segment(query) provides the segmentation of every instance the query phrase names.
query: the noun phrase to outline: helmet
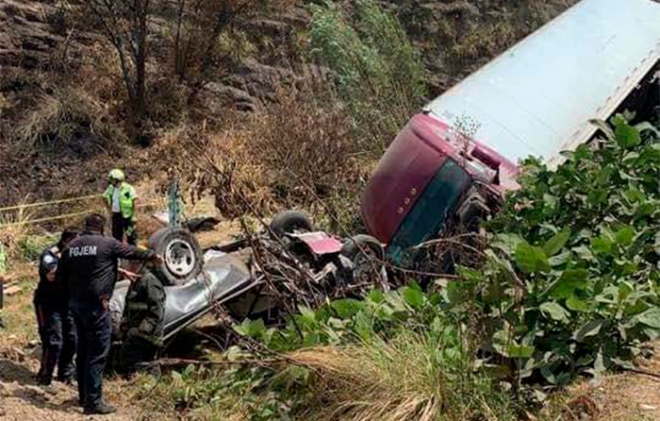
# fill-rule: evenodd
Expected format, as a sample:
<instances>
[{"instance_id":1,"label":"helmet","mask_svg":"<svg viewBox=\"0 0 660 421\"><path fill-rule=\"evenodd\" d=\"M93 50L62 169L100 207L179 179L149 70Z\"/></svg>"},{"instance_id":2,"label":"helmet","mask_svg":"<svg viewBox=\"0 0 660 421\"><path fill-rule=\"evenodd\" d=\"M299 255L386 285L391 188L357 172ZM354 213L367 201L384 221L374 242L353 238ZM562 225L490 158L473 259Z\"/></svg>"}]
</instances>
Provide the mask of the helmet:
<instances>
[{"instance_id":1,"label":"helmet","mask_svg":"<svg viewBox=\"0 0 660 421\"><path fill-rule=\"evenodd\" d=\"M120 169L114 169L112 170L111 170L108 176L108 179L112 181L112 180L123 181L125 180L125 176L124 172Z\"/></svg>"}]
</instances>

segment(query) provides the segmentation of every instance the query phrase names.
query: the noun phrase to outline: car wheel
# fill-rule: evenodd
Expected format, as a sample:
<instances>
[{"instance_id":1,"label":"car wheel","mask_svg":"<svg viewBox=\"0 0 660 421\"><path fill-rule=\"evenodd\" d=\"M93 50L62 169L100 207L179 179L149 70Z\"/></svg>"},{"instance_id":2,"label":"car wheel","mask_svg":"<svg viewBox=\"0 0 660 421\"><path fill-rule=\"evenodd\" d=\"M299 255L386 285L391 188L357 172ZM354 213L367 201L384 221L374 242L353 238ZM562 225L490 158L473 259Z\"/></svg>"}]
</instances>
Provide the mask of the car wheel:
<instances>
[{"instance_id":1,"label":"car wheel","mask_svg":"<svg viewBox=\"0 0 660 421\"><path fill-rule=\"evenodd\" d=\"M359 253L367 253L380 260L384 259L384 250L381 243L375 238L368 235L360 234L355 236L354 236L347 240L342 247L341 254L353 260Z\"/></svg>"},{"instance_id":2,"label":"car wheel","mask_svg":"<svg viewBox=\"0 0 660 421\"><path fill-rule=\"evenodd\" d=\"M304 213L296 211L285 211L277 214L272 220L269 226L271 231L277 236L281 236L299 231L313 231L313 226L311 221Z\"/></svg>"},{"instance_id":3,"label":"car wheel","mask_svg":"<svg viewBox=\"0 0 660 421\"><path fill-rule=\"evenodd\" d=\"M159 265L153 265L153 273L166 285L182 285L195 278L202 270L203 261L201 248L197 240L192 233L185 229L181 228L163 228L152 235L149 240L149 247L163 257L163 263Z\"/></svg>"},{"instance_id":4,"label":"car wheel","mask_svg":"<svg viewBox=\"0 0 660 421\"><path fill-rule=\"evenodd\" d=\"M380 272L382 268L382 262L386 256L382 244L375 238L368 235L360 234L352 237L345 242L340 252L344 256L350 259L353 263L353 275L354 281L366 281L375 279L380 276Z\"/></svg>"}]
</instances>

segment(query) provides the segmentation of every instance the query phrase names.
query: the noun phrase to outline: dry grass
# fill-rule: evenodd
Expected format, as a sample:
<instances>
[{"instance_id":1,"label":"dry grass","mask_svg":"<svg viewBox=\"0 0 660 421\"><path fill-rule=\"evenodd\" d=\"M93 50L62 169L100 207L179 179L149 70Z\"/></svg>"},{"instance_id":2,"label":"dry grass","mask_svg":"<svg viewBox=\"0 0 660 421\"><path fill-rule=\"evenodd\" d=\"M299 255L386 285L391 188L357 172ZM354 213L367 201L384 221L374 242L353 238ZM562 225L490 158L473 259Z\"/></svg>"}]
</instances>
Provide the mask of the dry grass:
<instances>
[{"instance_id":1,"label":"dry grass","mask_svg":"<svg viewBox=\"0 0 660 421\"><path fill-rule=\"evenodd\" d=\"M58 142L67 142L76 136L95 135L117 138L117 131L113 126L109 115L104 105L91 95L80 89L66 87L56 90L51 94L42 94L35 102L35 106L17 125L15 134L17 139L21 142L20 147L31 151L39 146L48 146Z\"/></svg>"},{"instance_id":2,"label":"dry grass","mask_svg":"<svg viewBox=\"0 0 660 421\"><path fill-rule=\"evenodd\" d=\"M5 328L0 331L0 358L6 358L22 360L25 359L25 353L26 346L38 339L37 324L34 307L32 303L33 291L36 286L36 268L25 266L19 271L23 273L19 285L22 289L22 291L10 297L5 297L4 307L1 311L3 321Z\"/></svg>"},{"instance_id":3,"label":"dry grass","mask_svg":"<svg viewBox=\"0 0 660 421\"><path fill-rule=\"evenodd\" d=\"M451 47L453 57L458 60L469 61L474 61L484 57L488 57L493 56L502 51L514 43L517 39L517 35L514 28L509 21L504 20L489 25L481 26L461 39Z\"/></svg>"},{"instance_id":4,"label":"dry grass","mask_svg":"<svg viewBox=\"0 0 660 421\"><path fill-rule=\"evenodd\" d=\"M8 263L7 274L10 281L17 281L22 290L15 295L5 297L4 307L1 312L5 329L0 336L0 357L5 358L10 357L23 358L22 348L28 343L36 338L35 318L32 303L32 292L36 277L36 269L24 257L23 248L26 242L33 234L33 227L28 223L34 214L27 208L21 207L13 212L0 213L0 241L6 248ZM27 202L27 197L23 202Z\"/></svg>"},{"instance_id":5,"label":"dry grass","mask_svg":"<svg viewBox=\"0 0 660 421\"><path fill-rule=\"evenodd\" d=\"M564 393L554 397L548 407L544 411L540 419L544 421L655 421L660 419L657 405L657 384L649 383L645 380L634 376L624 375L613 375L591 384L586 382L582 382L571 387ZM644 403L645 399L651 397L656 401L656 405L649 403Z\"/></svg>"},{"instance_id":6,"label":"dry grass","mask_svg":"<svg viewBox=\"0 0 660 421\"><path fill-rule=\"evenodd\" d=\"M9 211L5 213L0 213L0 241L6 248L10 258L17 257L15 253L21 243L27 238L30 233L30 228L29 220L33 218L33 212L28 208L21 206L27 203L27 199L25 199L18 209Z\"/></svg>"},{"instance_id":7,"label":"dry grass","mask_svg":"<svg viewBox=\"0 0 660 421\"><path fill-rule=\"evenodd\" d=\"M344 110L335 103L325 101L323 96L308 88L301 91L279 92L277 102L261 109L246 120L234 120L224 131L204 133L199 131L183 136L193 140L191 150L196 151L188 160L196 162L200 171L195 181L195 190L212 193L216 199L215 205L225 217L233 218L242 216L254 209L267 216L284 208L303 208L314 214L335 219L339 217L357 218L360 193L378 157L373 154L373 147L356 138Z\"/></svg>"},{"instance_id":8,"label":"dry grass","mask_svg":"<svg viewBox=\"0 0 660 421\"><path fill-rule=\"evenodd\" d=\"M660 380L650 376L630 372L612 375L588 382L583 381L569 387L564 393L554 396L540 419L546 421L660 421ZM651 372L660 373L660 342L656 341L653 345L655 355L651 358L638 361L639 366Z\"/></svg>"},{"instance_id":9,"label":"dry grass","mask_svg":"<svg viewBox=\"0 0 660 421\"><path fill-rule=\"evenodd\" d=\"M485 419L494 421L512 419L512 415L506 402L490 387L490 383L471 376L466 368L444 366L439 356L441 345L422 335L409 333L388 341L382 341L339 349L327 347L304 350L291 354L290 358L297 364L311 368L317 373L320 380L316 388L317 400L299 419L325 421L337 420L346 421L413 421L468 420Z\"/></svg>"}]
</instances>

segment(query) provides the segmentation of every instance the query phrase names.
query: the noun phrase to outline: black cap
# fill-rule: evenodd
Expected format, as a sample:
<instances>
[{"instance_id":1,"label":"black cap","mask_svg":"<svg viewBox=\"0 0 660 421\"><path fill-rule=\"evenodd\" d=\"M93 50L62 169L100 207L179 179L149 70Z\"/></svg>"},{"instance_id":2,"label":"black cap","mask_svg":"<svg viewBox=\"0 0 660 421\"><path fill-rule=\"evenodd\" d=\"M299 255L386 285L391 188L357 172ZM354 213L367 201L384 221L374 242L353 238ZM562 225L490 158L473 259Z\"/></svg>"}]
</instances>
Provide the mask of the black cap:
<instances>
[{"instance_id":1,"label":"black cap","mask_svg":"<svg viewBox=\"0 0 660 421\"><path fill-rule=\"evenodd\" d=\"M80 232L80 230L76 227L67 227L62 233L58 242L58 246L61 248L67 244L69 242L76 237L77 237Z\"/></svg>"},{"instance_id":2,"label":"black cap","mask_svg":"<svg viewBox=\"0 0 660 421\"><path fill-rule=\"evenodd\" d=\"M106 220L104 216L100 214L95 213L90 215L86 217L85 222L85 230L92 232L102 232L105 226Z\"/></svg>"}]
</instances>

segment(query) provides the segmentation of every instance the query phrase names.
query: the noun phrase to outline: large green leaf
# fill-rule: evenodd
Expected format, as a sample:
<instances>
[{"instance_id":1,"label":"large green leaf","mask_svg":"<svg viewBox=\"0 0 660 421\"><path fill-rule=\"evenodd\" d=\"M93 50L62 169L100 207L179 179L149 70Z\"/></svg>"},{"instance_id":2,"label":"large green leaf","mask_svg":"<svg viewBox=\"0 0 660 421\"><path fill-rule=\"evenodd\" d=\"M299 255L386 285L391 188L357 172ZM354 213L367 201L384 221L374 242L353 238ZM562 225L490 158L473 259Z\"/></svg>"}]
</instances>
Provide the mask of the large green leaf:
<instances>
[{"instance_id":1,"label":"large green leaf","mask_svg":"<svg viewBox=\"0 0 660 421\"><path fill-rule=\"evenodd\" d=\"M509 256L513 255L516 250L518 246L523 240L519 235L513 234L497 234L492 244L492 246L501 250L505 252Z\"/></svg>"},{"instance_id":2,"label":"large green leaf","mask_svg":"<svg viewBox=\"0 0 660 421\"><path fill-rule=\"evenodd\" d=\"M563 298L567 299L573 296L576 290L584 290L587 286L588 271L585 269L567 269L562 274L560 278L550 292L551 296L559 299Z\"/></svg>"},{"instance_id":3,"label":"large green leaf","mask_svg":"<svg viewBox=\"0 0 660 421\"><path fill-rule=\"evenodd\" d=\"M493 334L492 340L493 348L502 355L509 358L530 358L533 354L535 350L534 346L530 344L519 344L512 338L512 334L506 330L499 330Z\"/></svg>"},{"instance_id":4,"label":"large green leaf","mask_svg":"<svg viewBox=\"0 0 660 421\"><path fill-rule=\"evenodd\" d=\"M384 293L380 290L378 289L374 289L369 292L368 297L370 301L376 304L378 304L382 303L385 299Z\"/></svg>"},{"instance_id":5,"label":"large green leaf","mask_svg":"<svg viewBox=\"0 0 660 421\"><path fill-rule=\"evenodd\" d=\"M298 309L300 313L300 318L305 321L310 323L314 323L316 320L316 314L314 310L309 307L305 305L300 305L299 304Z\"/></svg>"},{"instance_id":6,"label":"large green leaf","mask_svg":"<svg viewBox=\"0 0 660 421\"><path fill-rule=\"evenodd\" d=\"M614 241L607 236L604 235L599 237L593 238L591 242L592 248L597 254L608 254L612 252L614 247Z\"/></svg>"},{"instance_id":7,"label":"large green leaf","mask_svg":"<svg viewBox=\"0 0 660 421\"><path fill-rule=\"evenodd\" d=\"M639 322L645 325L653 328L660 329L660 307L653 307L638 316Z\"/></svg>"},{"instance_id":8,"label":"large green leaf","mask_svg":"<svg viewBox=\"0 0 660 421\"><path fill-rule=\"evenodd\" d=\"M524 272L528 273L547 272L551 270L547 255L545 253L541 248L531 245L524 241L517 246L515 256L515 261L518 268Z\"/></svg>"},{"instance_id":9,"label":"large green leaf","mask_svg":"<svg viewBox=\"0 0 660 421\"><path fill-rule=\"evenodd\" d=\"M598 334L605 323L605 321L601 319L596 319L588 322L577 331L575 333L574 338L579 342L583 342L586 338L594 336Z\"/></svg>"},{"instance_id":10,"label":"large green leaf","mask_svg":"<svg viewBox=\"0 0 660 421\"><path fill-rule=\"evenodd\" d=\"M247 319L240 324L234 327L235 331L242 336L245 336L254 338L258 337L266 331L265 324L262 319L258 319L254 321Z\"/></svg>"},{"instance_id":11,"label":"large green leaf","mask_svg":"<svg viewBox=\"0 0 660 421\"><path fill-rule=\"evenodd\" d=\"M331 306L337 313L340 318L346 319L352 317L365 308L364 302L352 299L344 299L340 300L332 301Z\"/></svg>"},{"instance_id":12,"label":"large green leaf","mask_svg":"<svg viewBox=\"0 0 660 421\"><path fill-rule=\"evenodd\" d=\"M574 295L571 295L566 301L566 307L570 309L571 310L579 312L585 312L589 310L589 306L588 303L580 299Z\"/></svg>"},{"instance_id":13,"label":"large green leaf","mask_svg":"<svg viewBox=\"0 0 660 421\"><path fill-rule=\"evenodd\" d=\"M565 308L558 303L554 302L548 302L541 304L540 309L543 314L547 316L556 321L568 322L570 314Z\"/></svg>"},{"instance_id":14,"label":"large green leaf","mask_svg":"<svg viewBox=\"0 0 660 421\"><path fill-rule=\"evenodd\" d=\"M404 287L402 294L405 302L409 305L416 309L421 309L424 305L425 300L425 296L423 292L415 288L408 287Z\"/></svg>"},{"instance_id":15,"label":"large green leaf","mask_svg":"<svg viewBox=\"0 0 660 421\"><path fill-rule=\"evenodd\" d=\"M619 122L616 126L615 130L615 134L616 140L619 145L624 148L629 148L637 146L641 143L641 137L640 133L636 128L629 125L623 122Z\"/></svg>"},{"instance_id":16,"label":"large green leaf","mask_svg":"<svg viewBox=\"0 0 660 421\"><path fill-rule=\"evenodd\" d=\"M615 241L618 245L627 246L631 244L634 238L635 234L633 227L627 226L618 230L615 235Z\"/></svg>"},{"instance_id":17,"label":"large green leaf","mask_svg":"<svg viewBox=\"0 0 660 421\"><path fill-rule=\"evenodd\" d=\"M510 344L508 348L508 356L511 358L530 358L534 353L535 347L531 345L526 345Z\"/></svg>"},{"instance_id":18,"label":"large green leaf","mask_svg":"<svg viewBox=\"0 0 660 421\"><path fill-rule=\"evenodd\" d=\"M570 237L571 233L570 229L566 228L556 234L548 240L545 244L543 248L545 253L549 258L555 255L563 248Z\"/></svg>"}]
</instances>

